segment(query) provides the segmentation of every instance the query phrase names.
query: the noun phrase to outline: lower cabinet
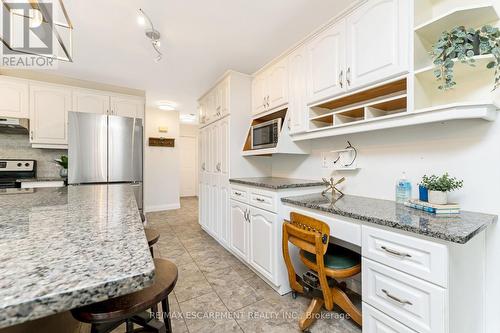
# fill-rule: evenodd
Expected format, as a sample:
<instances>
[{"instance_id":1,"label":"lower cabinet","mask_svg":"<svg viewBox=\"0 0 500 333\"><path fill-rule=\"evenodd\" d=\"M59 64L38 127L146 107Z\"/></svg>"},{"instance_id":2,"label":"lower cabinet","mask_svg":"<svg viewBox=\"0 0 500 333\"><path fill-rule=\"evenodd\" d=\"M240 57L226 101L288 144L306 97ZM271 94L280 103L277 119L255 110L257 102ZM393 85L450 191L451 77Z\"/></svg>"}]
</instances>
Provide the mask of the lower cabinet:
<instances>
[{"instance_id":1,"label":"lower cabinet","mask_svg":"<svg viewBox=\"0 0 500 333\"><path fill-rule=\"evenodd\" d=\"M231 223L230 227L231 233L230 242L230 246L231 250L233 250L235 254L239 256L246 261L248 261L248 247L249 243L248 240L249 236L248 220L247 216L248 216L249 205L245 204L232 200L231 201L231 210L230 218Z\"/></svg>"}]
</instances>

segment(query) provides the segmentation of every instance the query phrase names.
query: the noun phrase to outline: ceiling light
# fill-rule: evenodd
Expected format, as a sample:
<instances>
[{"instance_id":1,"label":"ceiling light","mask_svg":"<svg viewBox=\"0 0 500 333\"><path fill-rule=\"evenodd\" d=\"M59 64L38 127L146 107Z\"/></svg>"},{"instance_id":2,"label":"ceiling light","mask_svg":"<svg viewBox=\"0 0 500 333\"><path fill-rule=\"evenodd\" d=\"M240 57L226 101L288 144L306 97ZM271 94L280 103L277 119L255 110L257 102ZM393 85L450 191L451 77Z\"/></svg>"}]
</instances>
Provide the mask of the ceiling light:
<instances>
[{"instance_id":1,"label":"ceiling light","mask_svg":"<svg viewBox=\"0 0 500 333\"><path fill-rule=\"evenodd\" d=\"M161 110L170 111L174 111L176 108L176 104L172 102L158 102L157 104L159 109Z\"/></svg>"},{"instance_id":2,"label":"ceiling light","mask_svg":"<svg viewBox=\"0 0 500 333\"><path fill-rule=\"evenodd\" d=\"M161 35L159 31L155 29L151 20L147 14L140 8L139 10L140 14L138 21L139 25L144 26L145 26L147 21L149 28L150 29L146 29L145 32L146 37L149 39L153 48L156 52L157 53L157 57L155 59L156 62L159 62L162 58L162 54L160 50L160 41Z\"/></svg>"},{"instance_id":3,"label":"ceiling light","mask_svg":"<svg viewBox=\"0 0 500 333\"><path fill-rule=\"evenodd\" d=\"M180 117L181 122L191 123L196 121L196 115L194 114L181 114Z\"/></svg>"}]
</instances>

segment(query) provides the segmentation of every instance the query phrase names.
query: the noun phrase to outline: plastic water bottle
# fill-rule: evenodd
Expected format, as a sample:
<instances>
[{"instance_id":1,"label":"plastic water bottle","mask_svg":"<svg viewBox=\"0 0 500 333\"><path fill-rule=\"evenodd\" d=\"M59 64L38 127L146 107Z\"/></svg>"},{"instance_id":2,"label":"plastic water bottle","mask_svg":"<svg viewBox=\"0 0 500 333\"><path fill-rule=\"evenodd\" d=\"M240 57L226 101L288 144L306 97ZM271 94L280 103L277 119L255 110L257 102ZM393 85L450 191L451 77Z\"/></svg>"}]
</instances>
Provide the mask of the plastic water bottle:
<instances>
[{"instance_id":1,"label":"plastic water bottle","mask_svg":"<svg viewBox=\"0 0 500 333\"><path fill-rule=\"evenodd\" d=\"M396 193L395 197L397 203L403 204L403 203L408 201L411 199L412 187L411 183L406 177L405 171L404 173L403 171L402 178L397 181L396 186Z\"/></svg>"}]
</instances>

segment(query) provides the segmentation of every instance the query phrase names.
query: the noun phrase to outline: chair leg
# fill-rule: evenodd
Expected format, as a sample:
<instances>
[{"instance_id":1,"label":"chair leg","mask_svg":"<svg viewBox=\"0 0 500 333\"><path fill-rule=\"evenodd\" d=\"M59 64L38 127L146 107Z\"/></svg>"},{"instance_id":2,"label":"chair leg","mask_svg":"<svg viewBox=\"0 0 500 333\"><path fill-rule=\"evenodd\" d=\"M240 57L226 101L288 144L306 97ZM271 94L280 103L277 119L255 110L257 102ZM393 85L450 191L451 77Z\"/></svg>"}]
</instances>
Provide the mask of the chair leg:
<instances>
[{"instance_id":1,"label":"chair leg","mask_svg":"<svg viewBox=\"0 0 500 333\"><path fill-rule=\"evenodd\" d=\"M151 257L152 256L154 259L154 250L152 245L150 248Z\"/></svg>"},{"instance_id":2,"label":"chair leg","mask_svg":"<svg viewBox=\"0 0 500 333\"><path fill-rule=\"evenodd\" d=\"M126 333L133 333L134 329L134 326L132 321L127 319L126 322Z\"/></svg>"},{"instance_id":3,"label":"chair leg","mask_svg":"<svg viewBox=\"0 0 500 333\"><path fill-rule=\"evenodd\" d=\"M316 319L316 315L320 313L324 303L324 300L319 298L313 298L308 308L304 314L301 317L299 321L299 328L303 331L310 327L315 321Z\"/></svg>"},{"instance_id":4,"label":"chair leg","mask_svg":"<svg viewBox=\"0 0 500 333\"><path fill-rule=\"evenodd\" d=\"M166 299L162 300L162 307L164 322L166 327L167 333L172 333L171 321L170 316L170 311L169 307L168 296Z\"/></svg>"},{"instance_id":5,"label":"chair leg","mask_svg":"<svg viewBox=\"0 0 500 333\"><path fill-rule=\"evenodd\" d=\"M344 291L343 291L337 287L331 289L334 302L336 304L343 310L360 326L362 326L362 315L360 310L353 304Z\"/></svg>"}]
</instances>

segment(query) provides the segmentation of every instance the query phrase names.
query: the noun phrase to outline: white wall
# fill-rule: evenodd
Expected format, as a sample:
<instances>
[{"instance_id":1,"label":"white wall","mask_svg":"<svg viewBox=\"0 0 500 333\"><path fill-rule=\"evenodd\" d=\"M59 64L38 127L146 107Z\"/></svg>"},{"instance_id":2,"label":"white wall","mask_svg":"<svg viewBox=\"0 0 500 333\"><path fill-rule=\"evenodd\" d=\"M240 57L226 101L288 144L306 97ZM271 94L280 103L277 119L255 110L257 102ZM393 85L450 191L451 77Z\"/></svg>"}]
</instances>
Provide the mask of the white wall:
<instances>
[{"instance_id":1,"label":"white wall","mask_svg":"<svg viewBox=\"0 0 500 333\"><path fill-rule=\"evenodd\" d=\"M303 157L283 156L273 157L273 176L295 177L309 179L317 179L331 174L321 168L321 152L345 147L348 139L359 151L359 171L338 173L334 176L346 176L347 180L342 187L347 194L394 200L395 181L404 170L414 185L414 196L417 196L415 185L424 174L440 174L447 171L452 175L464 179L464 188L451 194L450 199L459 202L463 209L500 215L500 119L494 122L478 120L458 121L371 132L326 139L319 139L312 142L313 151L311 155ZM500 325L497 303L500 292L500 283L498 283L500 250L500 228L496 225L487 228L486 297L486 332L497 332Z\"/></svg>"},{"instance_id":2,"label":"white wall","mask_svg":"<svg viewBox=\"0 0 500 333\"><path fill-rule=\"evenodd\" d=\"M180 134L179 113L175 111L163 111L152 108L146 108L145 140L146 140L144 173L145 173L144 190L145 212L173 209L180 208L179 193L179 151L177 146ZM148 147L148 137L164 137L176 139L176 147L172 148L162 147ZM168 133L159 133L158 127L168 127Z\"/></svg>"}]
</instances>

